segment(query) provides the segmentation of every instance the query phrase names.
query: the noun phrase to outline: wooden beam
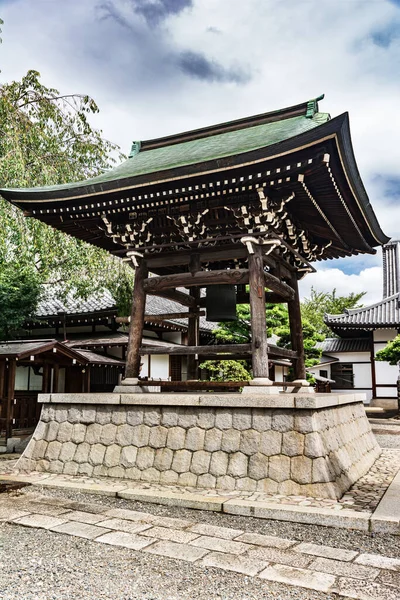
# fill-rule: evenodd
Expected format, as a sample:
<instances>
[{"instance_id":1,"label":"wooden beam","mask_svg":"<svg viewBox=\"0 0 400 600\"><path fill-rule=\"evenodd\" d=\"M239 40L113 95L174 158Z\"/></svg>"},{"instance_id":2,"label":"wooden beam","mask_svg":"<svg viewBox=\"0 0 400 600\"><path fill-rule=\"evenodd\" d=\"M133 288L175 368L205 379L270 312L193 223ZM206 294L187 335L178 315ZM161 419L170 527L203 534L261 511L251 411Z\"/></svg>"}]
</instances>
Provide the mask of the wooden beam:
<instances>
[{"instance_id":1,"label":"wooden beam","mask_svg":"<svg viewBox=\"0 0 400 600\"><path fill-rule=\"evenodd\" d=\"M235 258L247 258L247 253L243 246L232 245L232 246L221 249L217 247L213 248L197 248L196 251L200 256L200 261L203 263L209 262L230 261ZM146 260L150 271L174 266L188 265L190 260L190 255L186 252L179 252L173 253L169 253L168 256L162 255L153 256L152 254L146 255Z\"/></svg>"},{"instance_id":2,"label":"wooden beam","mask_svg":"<svg viewBox=\"0 0 400 600\"><path fill-rule=\"evenodd\" d=\"M175 319L181 319L193 317L197 316L205 316L205 311L200 311L199 313L190 311L185 311L187 312L168 313L152 315L144 315L144 322L160 322ZM122 324L129 324L131 319L129 315L128 317L116 317L116 322Z\"/></svg>"},{"instance_id":3,"label":"wooden beam","mask_svg":"<svg viewBox=\"0 0 400 600\"><path fill-rule=\"evenodd\" d=\"M251 345L252 351L252 367L254 379L269 379L268 352L267 332L265 304L265 283L263 259L262 251L260 246L254 244L253 249L253 253L249 253L248 257L249 271L249 285L252 341Z\"/></svg>"},{"instance_id":4,"label":"wooden beam","mask_svg":"<svg viewBox=\"0 0 400 600\"><path fill-rule=\"evenodd\" d=\"M126 358L125 379L134 379L139 377L140 369L140 355L139 351L143 334L144 316L145 311L146 295L143 284L148 274L147 264L141 260L135 272L132 308L127 353Z\"/></svg>"},{"instance_id":5,"label":"wooden beam","mask_svg":"<svg viewBox=\"0 0 400 600\"><path fill-rule=\"evenodd\" d=\"M251 344L231 344L229 345L215 345L193 346L176 346L172 345L166 346L149 346L143 345L140 349L140 355L158 355L162 354L175 355L188 355L192 354L216 356L227 353L230 354L251 354Z\"/></svg>"},{"instance_id":6,"label":"wooden beam","mask_svg":"<svg viewBox=\"0 0 400 600\"><path fill-rule=\"evenodd\" d=\"M247 269L236 269L228 270L220 269L222 270L204 271L200 271L194 274L188 273L182 273L148 278L144 282L143 286L146 293L153 293L177 287L203 287L216 284L243 284L248 283L249 273Z\"/></svg>"},{"instance_id":7,"label":"wooden beam","mask_svg":"<svg viewBox=\"0 0 400 600\"><path fill-rule=\"evenodd\" d=\"M289 298L283 296L280 294L273 292L265 292L266 303L275 304L287 303ZM237 304L249 304L250 300L249 292L237 292ZM200 307L206 307L206 298L204 297L200 299Z\"/></svg>"},{"instance_id":8,"label":"wooden beam","mask_svg":"<svg viewBox=\"0 0 400 600\"><path fill-rule=\"evenodd\" d=\"M295 292L293 288L279 279L270 273L264 272L264 278L265 286L269 288L281 296L285 296L287 300L293 300L295 297Z\"/></svg>"}]
</instances>

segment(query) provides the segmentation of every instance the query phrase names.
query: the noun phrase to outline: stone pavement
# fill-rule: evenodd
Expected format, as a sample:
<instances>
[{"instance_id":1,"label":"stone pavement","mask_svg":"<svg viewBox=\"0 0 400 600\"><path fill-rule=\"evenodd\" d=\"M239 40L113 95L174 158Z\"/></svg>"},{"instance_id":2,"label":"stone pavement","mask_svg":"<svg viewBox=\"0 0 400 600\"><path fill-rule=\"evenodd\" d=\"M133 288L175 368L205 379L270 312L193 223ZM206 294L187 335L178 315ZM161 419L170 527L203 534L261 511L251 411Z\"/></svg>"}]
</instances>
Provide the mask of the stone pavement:
<instances>
[{"instance_id":1,"label":"stone pavement","mask_svg":"<svg viewBox=\"0 0 400 600\"><path fill-rule=\"evenodd\" d=\"M6 467L6 461L0 461L0 480L19 481L50 488L60 488L119 497L138 501L215 511L302 523L307 523L361 530L400 534L400 504L390 503L390 510L385 509L380 517L380 503L385 494L394 486L390 493L391 497L396 497L398 485L394 480L395 476L400 482L400 449L384 449L381 455L369 472L363 477L338 501L329 499L298 496L271 495L260 492L251 492L219 490L210 490L181 486L153 484L123 479L65 475L36 472L26 474L13 472L14 463Z\"/></svg>"},{"instance_id":2,"label":"stone pavement","mask_svg":"<svg viewBox=\"0 0 400 600\"><path fill-rule=\"evenodd\" d=\"M54 532L87 539L97 543L112 545L192 563L201 567L214 567L261 579L328 593L337 593L342 596L359 600L398 600L400 580L400 559L311 543L299 542L295 540L247 532L243 530L215 526L186 519L168 517L96 504L84 504L60 498L44 497L37 494L0 496L0 520L19 526L41 528Z\"/></svg>"}]
</instances>

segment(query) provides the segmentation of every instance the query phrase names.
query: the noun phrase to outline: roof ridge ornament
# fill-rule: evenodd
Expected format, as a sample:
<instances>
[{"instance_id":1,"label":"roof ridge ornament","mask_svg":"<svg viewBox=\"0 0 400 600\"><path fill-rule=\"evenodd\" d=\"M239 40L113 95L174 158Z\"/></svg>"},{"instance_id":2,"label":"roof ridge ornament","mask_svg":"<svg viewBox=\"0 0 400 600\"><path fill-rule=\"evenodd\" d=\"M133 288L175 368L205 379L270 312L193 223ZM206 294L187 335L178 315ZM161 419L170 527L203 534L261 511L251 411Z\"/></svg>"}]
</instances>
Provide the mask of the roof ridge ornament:
<instances>
[{"instance_id":1,"label":"roof ridge ornament","mask_svg":"<svg viewBox=\"0 0 400 600\"><path fill-rule=\"evenodd\" d=\"M141 141L136 141L132 142L131 150L129 154L129 158L131 158L135 156L140 152L141 146Z\"/></svg>"},{"instance_id":2,"label":"roof ridge ornament","mask_svg":"<svg viewBox=\"0 0 400 600\"><path fill-rule=\"evenodd\" d=\"M324 99L325 94L323 94L314 99L312 99L307 102L306 117L307 118L313 118L314 116L318 111L318 103L319 101Z\"/></svg>"}]
</instances>

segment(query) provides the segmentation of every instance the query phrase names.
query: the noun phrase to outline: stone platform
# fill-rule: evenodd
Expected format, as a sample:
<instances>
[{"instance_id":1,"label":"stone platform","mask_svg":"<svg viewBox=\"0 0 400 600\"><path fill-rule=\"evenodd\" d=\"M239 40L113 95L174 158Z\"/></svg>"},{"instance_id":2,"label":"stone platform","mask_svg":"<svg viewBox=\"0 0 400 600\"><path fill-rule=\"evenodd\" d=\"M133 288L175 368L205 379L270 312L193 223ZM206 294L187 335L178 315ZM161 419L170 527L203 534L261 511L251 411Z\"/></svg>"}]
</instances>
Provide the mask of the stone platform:
<instances>
[{"instance_id":1,"label":"stone platform","mask_svg":"<svg viewBox=\"0 0 400 600\"><path fill-rule=\"evenodd\" d=\"M98 477L113 477L156 484L187 486L208 489L243 491L337 499L370 469L381 452L366 418L362 394L278 394L274 395L206 394L55 394L38 396L43 405L41 418L31 441L15 467L21 471L36 471Z\"/></svg>"}]
</instances>

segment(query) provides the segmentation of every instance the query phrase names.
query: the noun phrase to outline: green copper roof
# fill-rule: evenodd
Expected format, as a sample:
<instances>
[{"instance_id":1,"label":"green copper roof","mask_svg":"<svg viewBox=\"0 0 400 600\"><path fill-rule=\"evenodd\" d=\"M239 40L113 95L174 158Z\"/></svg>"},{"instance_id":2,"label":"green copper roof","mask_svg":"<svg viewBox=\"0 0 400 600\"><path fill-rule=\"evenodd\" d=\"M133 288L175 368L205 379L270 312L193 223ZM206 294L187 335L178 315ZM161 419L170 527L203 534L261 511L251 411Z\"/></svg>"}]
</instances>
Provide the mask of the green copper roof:
<instances>
[{"instance_id":1,"label":"green copper roof","mask_svg":"<svg viewBox=\"0 0 400 600\"><path fill-rule=\"evenodd\" d=\"M130 157L120 165L96 177L86 181L54 186L40 187L23 190L38 192L64 190L119 180L199 163L244 153L273 145L306 132L327 122L330 118L329 114L317 112L311 114L304 111L303 115L283 119L215 134L209 134L186 141L166 143L158 147L154 147L154 141L147 144L151 147L147 150L145 141L140 148L140 143L135 142Z\"/></svg>"}]
</instances>

